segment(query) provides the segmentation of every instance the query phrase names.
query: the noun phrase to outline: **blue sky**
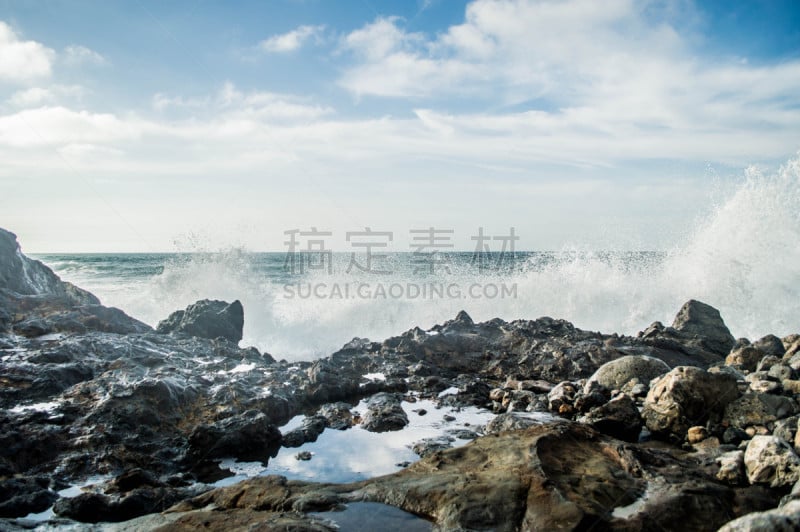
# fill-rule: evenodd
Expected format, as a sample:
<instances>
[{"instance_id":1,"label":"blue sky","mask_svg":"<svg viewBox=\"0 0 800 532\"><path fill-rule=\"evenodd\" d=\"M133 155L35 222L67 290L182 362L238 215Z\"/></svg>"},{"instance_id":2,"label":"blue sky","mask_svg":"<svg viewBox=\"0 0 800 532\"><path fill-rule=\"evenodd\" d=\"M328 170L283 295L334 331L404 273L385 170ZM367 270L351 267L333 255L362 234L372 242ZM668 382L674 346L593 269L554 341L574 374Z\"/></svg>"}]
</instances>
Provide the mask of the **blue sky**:
<instances>
[{"instance_id":1,"label":"blue sky","mask_svg":"<svg viewBox=\"0 0 800 532\"><path fill-rule=\"evenodd\" d=\"M719 192L741 181L745 167L775 168L800 150L800 5L795 1L710 2L609 0L519 1L359 1L286 0L267 2L23 2L0 0L0 225L17 232L28 251L165 251L197 245L209 249L238 244L254 250L281 250L284 230L317 226L341 235L365 227L396 232L397 251L406 250L408 229L432 226L455 229L459 246L467 249L478 225L498 234L514 225L525 249L554 249L572 245L602 248L668 248L681 240Z\"/></svg>"}]
</instances>

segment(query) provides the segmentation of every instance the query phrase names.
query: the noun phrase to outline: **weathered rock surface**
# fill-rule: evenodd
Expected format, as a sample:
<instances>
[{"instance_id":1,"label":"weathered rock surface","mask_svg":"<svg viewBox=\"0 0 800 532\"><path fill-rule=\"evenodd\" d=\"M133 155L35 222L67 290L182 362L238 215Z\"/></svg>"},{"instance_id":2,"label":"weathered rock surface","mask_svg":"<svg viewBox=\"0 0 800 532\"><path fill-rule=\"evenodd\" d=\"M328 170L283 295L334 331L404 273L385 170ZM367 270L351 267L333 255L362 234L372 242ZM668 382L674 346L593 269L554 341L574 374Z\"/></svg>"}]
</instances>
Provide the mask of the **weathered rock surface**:
<instances>
[{"instance_id":1,"label":"weathered rock surface","mask_svg":"<svg viewBox=\"0 0 800 532\"><path fill-rule=\"evenodd\" d=\"M719 532L797 532L800 521L800 501L792 501L784 506L763 512L755 512L739 518L728 523L719 530Z\"/></svg>"},{"instance_id":2,"label":"weathered rock surface","mask_svg":"<svg viewBox=\"0 0 800 532\"><path fill-rule=\"evenodd\" d=\"M649 431L658 437L674 437L681 441L685 439L689 427L706 423L708 421L719 422L725 407L739 396L736 378L726 373L713 373L694 367L676 367L653 384L645 400L642 416Z\"/></svg>"},{"instance_id":3,"label":"weathered rock surface","mask_svg":"<svg viewBox=\"0 0 800 532\"><path fill-rule=\"evenodd\" d=\"M222 337L236 344L242 339L244 320L244 312L241 302L237 300L232 303L214 300L200 300L183 310L176 311L158 324L157 332L164 334L172 332L178 332L202 338L213 339Z\"/></svg>"},{"instance_id":4,"label":"weathered rock surface","mask_svg":"<svg viewBox=\"0 0 800 532\"><path fill-rule=\"evenodd\" d=\"M774 436L754 436L747 446L744 457L744 461L749 481L754 484L759 483L768 484L772 487L776 487L793 485L800 480L800 458L795 453L790 444L781 439Z\"/></svg>"}]
</instances>

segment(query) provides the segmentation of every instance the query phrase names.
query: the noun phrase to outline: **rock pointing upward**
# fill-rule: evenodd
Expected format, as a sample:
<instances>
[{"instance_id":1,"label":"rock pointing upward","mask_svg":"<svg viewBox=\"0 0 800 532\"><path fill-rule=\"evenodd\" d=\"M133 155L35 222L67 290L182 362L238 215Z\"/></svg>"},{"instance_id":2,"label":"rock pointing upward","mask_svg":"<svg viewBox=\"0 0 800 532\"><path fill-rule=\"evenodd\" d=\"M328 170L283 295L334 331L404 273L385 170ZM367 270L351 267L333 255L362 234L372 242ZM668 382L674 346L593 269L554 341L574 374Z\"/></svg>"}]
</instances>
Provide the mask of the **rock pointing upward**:
<instances>
[{"instance_id":1,"label":"rock pointing upward","mask_svg":"<svg viewBox=\"0 0 800 532\"><path fill-rule=\"evenodd\" d=\"M157 332L161 333L180 332L196 337L212 339L223 337L237 344L243 337L244 312L241 302L237 300L232 303L214 300L200 300L184 309L174 312L169 317L158 324Z\"/></svg>"},{"instance_id":2,"label":"rock pointing upward","mask_svg":"<svg viewBox=\"0 0 800 532\"><path fill-rule=\"evenodd\" d=\"M691 300L684 304L673 322L673 328L681 332L698 336L706 349L718 354L727 355L734 345L735 339L725 324L718 310L711 306L695 300Z\"/></svg>"}]
</instances>

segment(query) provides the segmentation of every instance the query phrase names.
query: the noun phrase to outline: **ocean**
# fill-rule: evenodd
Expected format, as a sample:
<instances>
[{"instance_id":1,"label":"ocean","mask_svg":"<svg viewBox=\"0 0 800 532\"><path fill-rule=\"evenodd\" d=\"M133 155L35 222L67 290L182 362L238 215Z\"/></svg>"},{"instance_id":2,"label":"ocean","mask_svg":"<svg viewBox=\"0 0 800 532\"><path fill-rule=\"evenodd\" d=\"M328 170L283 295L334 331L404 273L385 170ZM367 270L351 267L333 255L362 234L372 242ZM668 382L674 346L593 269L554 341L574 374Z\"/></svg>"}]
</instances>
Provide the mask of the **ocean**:
<instances>
[{"instance_id":1,"label":"ocean","mask_svg":"<svg viewBox=\"0 0 800 532\"><path fill-rule=\"evenodd\" d=\"M389 273L365 272L350 266L350 253L334 253L330 257L294 256L305 268L293 267L286 253L256 253L237 248L210 253L144 254L36 254L62 277L96 294L105 305L115 306L151 325L200 298L241 300L245 308L244 346L252 345L286 360L308 359L328 355L356 336L378 341L416 326L426 329L466 310L474 320L502 319L532 319L544 316L567 319L583 329L634 334L656 320L669 324L684 301L695 298L718 308L734 336L754 339L770 333L781 336L800 331L800 163L795 158L773 176L751 171L738 189L712 207L680 245L668 250L618 251L566 247L561 250L480 255L469 253L443 253L432 270L413 253L393 253L376 262L373 267ZM363 268L366 256L359 252L355 259Z\"/></svg>"}]
</instances>

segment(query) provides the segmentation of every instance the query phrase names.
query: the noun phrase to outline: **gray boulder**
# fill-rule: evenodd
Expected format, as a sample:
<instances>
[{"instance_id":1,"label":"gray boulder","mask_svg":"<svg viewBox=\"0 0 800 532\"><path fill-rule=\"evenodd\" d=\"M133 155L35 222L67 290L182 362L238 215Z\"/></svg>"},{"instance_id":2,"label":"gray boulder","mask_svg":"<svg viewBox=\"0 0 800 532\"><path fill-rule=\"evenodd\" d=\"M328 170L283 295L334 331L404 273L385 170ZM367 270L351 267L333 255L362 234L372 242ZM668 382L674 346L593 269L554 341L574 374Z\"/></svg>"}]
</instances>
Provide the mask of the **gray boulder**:
<instances>
[{"instance_id":1,"label":"gray boulder","mask_svg":"<svg viewBox=\"0 0 800 532\"><path fill-rule=\"evenodd\" d=\"M395 431L403 429L409 422L406 414L401 405L400 399L398 395L387 393L378 393L370 398L367 406L367 410L362 419L362 427L371 432L378 432Z\"/></svg>"},{"instance_id":2,"label":"gray boulder","mask_svg":"<svg viewBox=\"0 0 800 532\"><path fill-rule=\"evenodd\" d=\"M157 332L164 334L178 332L201 338L214 339L220 337L224 338L234 343L238 343L242 338L244 319L244 314L241 302L237 300L232 303L215 300L200 300L185 309L174 312L169 317L158 324Z\"/></svg>"},{"instance_id":3,"label":"gray boulder","mask_svg":"<svg viewBox=\"0 0 800 532\"><path fill-rule=\"evenodd\" d=\"M604 364L590 377L588 382L597 382L610 390L619 389L636 377L643 383L647 383L654 378L662 375L670 371L670 367L663 361L653 357L642 355L629 355L611 361Z\"/></svg>"},{"instance_id":4,"label":"gray boulder","mask_svg":"<svg viewBox=\"0 0 800 532\"><path fill-rule=\"evenodd\" d=\"M731 350L735 343L735 339L725 324L718 310L711 306L695 300L691 300L683 305L674 320L672 327L680 332L698 337L702 345L708 350L721 355L725 355Z\"/></svg>"},{"instance_id":5,"label":"gray boulder","mask_svg":"<svg viewBox=\"0 0 800 532\"><path fill-rule=\"evenodd\" d=\"M743 429L749 426L764 426L771 427L777 420L791 416L798 412L797 403L791 399L783 396L763 393L747 393L726 405L724 414L723 423L728 426Z\"/></svg>"}]
</instances>

